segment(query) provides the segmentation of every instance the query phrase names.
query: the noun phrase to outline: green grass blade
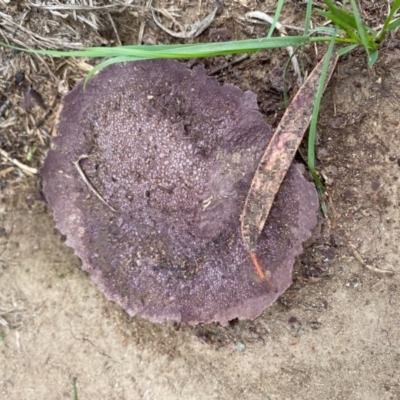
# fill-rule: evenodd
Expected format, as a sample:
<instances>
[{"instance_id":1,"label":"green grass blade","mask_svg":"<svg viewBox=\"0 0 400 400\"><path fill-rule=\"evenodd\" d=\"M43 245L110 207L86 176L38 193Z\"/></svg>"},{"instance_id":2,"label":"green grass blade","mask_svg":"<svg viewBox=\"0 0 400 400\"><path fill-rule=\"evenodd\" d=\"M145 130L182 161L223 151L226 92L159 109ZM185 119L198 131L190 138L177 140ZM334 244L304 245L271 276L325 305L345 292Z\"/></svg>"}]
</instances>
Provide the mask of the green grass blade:
<instances>
[{"instance_id":1,"label":"green grass blade","mask_svg":"<svg viewBox=\"0 0 400 400\"><path fill-rule=\"evenodd\" d=\"M117 63L135 61L141 60L139 58L135 57L123 56L119 56L121 57L115 57L108 59L105 60L93 67L93 68L86 76L84 80L84 87L85 89L87 83L92 76L99 71L104 68L110 65Z\"/></svg>"},{"instance_id":2,"label":"green grass blade","mask_svg":"<svg viewBox=\"0 0 400 400\"><path fill-rule=\"evenodd\" d=\"M144 47L148 51L159 51L163 49L164 48L166 48L166 50L171 50L175 48L189 48L193 46L193 44L189 44L181 43L183 44L163 45L143 45L139 46L137 45L132 45L120 46L128 49L132 49L134 50L140 47Z\"/></svg>"},{"instance_id":3,"label":"green grass blade","mask_svg":"<svg viewBox=\"0 0 400 400\"><path fill-rule=\"evenodd\" d=\"M167 44L161 50L170 56L179 56L179 58L186 58L214 56L214 55L233 54L241 52L255 52L260 50L264 50L298 45L303 44L308 42L307 38L303 36L289 36L285 37L279 37L255 39L216 43L204 43L188 45L184 47L180 47L174 46L169 49ZM136 46L136 50L145 47L143 46ZM146 46L147 47L154 47L152 46Z\"/></svg>"},{"instance_id":4,"label":"green grass blade","mask_svg":"<svg viewBox=\"0 0 400 400\"><path fill-rule=\"evenodd\" d=\"M352 51L360 45L358 44L351 44L353 45L346 46L336 51L339 56L342 56Z\"/></svg>"},{"instance_id":5,"label":"green grass blade","mask_svg":"<svg viewBox=\"0 0 400 400\"><path fill-rule=\"evenodd\" d=\"M353 10L355 21L356 21L358 34L361 40L361 42L367 54L369 62L370 62L371 57L370 50L370 43L367 37L365 26L361 19L361 17L357 4L355 0L350 0L351 5Z\"/></svg>"},{"instance_id":6,"label":"green grass blade","mask_svg":"<svg viewBox=\"0 0 400 400\"><path fill-rule=\"evenodd\" d=\"M310 36L309 32L311 24L311 17L313 9L313 0L307 0L306 15L305 14L304 29L304 33L302 33L306 36ZM284 93L283 91L284 97L285 106L287 109L288 105L288 99L286 85L284 85ZM285 74L288 69L289 63L289 59L285 67ZM303 60L304 54L301 58L301 67L303 70ZM293 55L289 58L291 59L293 56L298 51L297 47L294 53L293 51ZM301 46L302 50L303 53L304 51L304 46Z\"/></svg>"},{"instance_id":7,"label":"green grass blade","mask_svg":"<svg viewBox=\"0 0 400 400\"><path fill-rule=\"evenodd\" d=\"M334 23L337 26L341 28L346 32L347 36L353 40L353 41L358 42L360 41L360 38L357 36L352 27L343 21L337 16L331 13L326 12L321 10L317 10L319 14L323 16L327 19Z\"/></svg>"},{"instance_id":8,"label":"green grass blade","mask_svg":"<svg viewBox=\"0 0 400 400\"><path fill-rule=\"evenodd\" d=\"M311 35L312 35L315 33L320 33L327 34L332 36L334 34L335 30L335 28L333 27L327 27L329 26L324 27L320 26L322 27L317 27L311 30L309 30L308 34Z\"/></svg>"},{"instance_id":9,"label":"green grass blade","mask_svg":"<svg viewBox=\"0 0 400 400\"><path fill-rule=\"evenodd\" d=\"M372 28L368 26L365 25L364 24L365 28L373 38L374 39L375 39L378 33L377 31L376 31Z\"/></svg>"},{"instance_id":10,"label":"green grass blade","mask_svg":"<svg viewBox=\"0 0 400 400\"><path fill-rule=\"evenodd\" d=\"M85 48L81 50L75 51L38 50L32 49L24 49L11 46L0 43L0 45L22 51L44 55L63 57L67 56L76 57L118 57L122 56L137 57L140 59L161 58L195 58L244 53L278 48L292 46L297 46L309 43L311 38L303 36L288 36L284 37L279 37L255 39L216 43L205 43L185 45L155 45L106 47L99 47Z\"/></svg>"},{"instance_id":11,"label":"green grass blade","mask_svg":"<svg viewBox=\"0 0 400 400\"><path fill-rule=\"evenodd\" d=\"M375 50L371 52L370 57L368 63L368 65L371 69L372 67L375 63L377 60L379 54L378 50Z\"/></svg>"},{"instance_id":12,"label":"green grass blade","mask_svg":"<svg viewBox=\"0 0 400 400\"><path fill-rule=\"evenodd\" d=\"M276 27L276 25L279 20L284 3L284 0L279 0L277 6L273 21L270 27L269 31L267 35L267 38L271 38Z\"/></svg>"},{"instance_id":13,"label":"green grass blade","mask_svg":"<svg viewBox=\"0 0 400 400\"><path fill-rule=\"evenodd\" d=\"M388 25L388 29L386 30L390 31L396 29L399 25L400 27L400 18L397 19L393 21Z\"/></svg>"},{"instance_id":14,"label":"green grass blade","mask_svg":"<svg viewBox=\"0 0 400 400\"><path fill-rule=\"evenodd\" d=\"M381 31L376 39L376 43L380 43L385 39L387 32L392 30L396 28L400 23L398 19L394 21L392 21L393 18L395 14L400 7L400 0L395 0L391 7L389 14L384 23L384 25Z\"/></svg>"},{"instance_id":15,"label":"green grass blade","mask_svg":"<svg viewBox=\"0 0 400 400\"><path fill-rule=\"evenodd\" d=\"M304 25L304 35L308 36L309 32L311 19L313 3L312 0L308 0L307 4L305 20Z\"/></svg>"},{"instance_id":16,"label":"green grass blade","mask_svg":"<svg viewBox=\"0 0 400 400\"><path fill-rule=\"evenodd\" d=\"M317 187L317 192L320 199L320 204L321 210L325 219L326 218L328 217L328 210L326 202L324 198L324 193L322 189Z\"/></svg>"},{"instance_id":17,"label":"green grass blade","mask_svg":"<svg viewBox=\"0 0 400 400\"><path fill-rule=\"evenodd\" d=\"M334 47L336 40L335 35L331 39L327 52L327 55L323 67L315 99L314 107L311 120L308 139L308 167L312 175L317 188L322 189L323 185L315 169L315 147L316 129L320 107L322 97L325 87L325 83L327 75L329 64L333 53Z\"/></svg>"},{"instance_id":18,"label":"green grass blade","mask_svg":"<svg viewBox=\"0 0 400 400\"><path fill-rule=\"evenodd\" d=\"M328 8L330 12L338 18L344 24L351 27L352 29L357 30L357 23L354 15L353 15L338 7L330 0L324 0L324 1Z\"/></svg>"},{"instance_id":19,"label":"green grass blade","mask_svg":"<svg viewBox=\"0 0 400 400\"><path fill-rule=\"evenodd\" d=\"M390 13L389 14L385 22L388 21L390 22L393 18L395 14L400 7L400 0L395 0L391 7Z\"/></svg>"},{"instance_id":20,"label":"green grass blade","mask_svg":"<svg viewBox=\"0 0 400 400\"><path fill-rule=\"evenodd\" d=\"M73 400L78 400L77 386L76 385L77 379L75 376L73 379Z\"/></svg>"}]
</instances>

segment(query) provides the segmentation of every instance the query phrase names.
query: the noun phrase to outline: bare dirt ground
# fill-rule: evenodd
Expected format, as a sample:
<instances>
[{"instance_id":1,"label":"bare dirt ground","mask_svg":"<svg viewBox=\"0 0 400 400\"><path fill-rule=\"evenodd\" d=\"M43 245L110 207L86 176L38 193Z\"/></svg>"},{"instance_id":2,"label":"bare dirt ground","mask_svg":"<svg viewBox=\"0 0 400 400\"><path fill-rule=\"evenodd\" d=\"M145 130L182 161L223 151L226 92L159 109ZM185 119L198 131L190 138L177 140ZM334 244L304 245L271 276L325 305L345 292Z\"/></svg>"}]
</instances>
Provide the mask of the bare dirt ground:
<instances>
[{"instance_id":1,"label":"bare dirt ground","mask_svg":"<svg viewBox=\"0 0 400 400\"><path fill-rule=\"evenodd\" d=\"M79 399L394 399L400 399L400 269L399 265L400 201L400 42L393 36L386 44L378 64L370 71L365 66L365 56L360 53L341 61L326 93L319 125L318 168L325 180L329 217L323 220L315 241L297 261L293 286L255 321L234 321L227 327L212 324L193 327L177 323L154 324L137 317L131 318L118 306L108 301L80 268L80 262L55 228L51 211L41 196L39 176L30 177L2 156L0 168L0 398L13 400L28 399L72 399L74 378ZM54 131L55 116L62 95L85 75L85 60L52 60L1 49L0 107L9 99L10 103L0 117L0 147L9 155L32 167L40 167ZM137 43L138 38L164 43L176 41L155 26L149 13L142 8L116 6L107 12L92 9L80 11L48 10L33 7L29 15L24 17L28 3L0 2L1 41L15 32L16 40L33 45L40 40L23 29L50 39L96 45L108 42ZM261 109L272 126L276 124L284 108L276 77L286 61L284 50L258 56L221 72L217 78L257 92ZM266 28L238 23L237 18L252 8L274 14L273 0L260 3L245 1L226 3L222 13L199 39L204 42L215 29L231 38L261 37ZM212 3L177 2L163 6L183 9L181 21L190 22L212 10ZM304 9L300 2L288 2L281 21L291 25L301 25ZM385 15L386 2L365 2L365 18ZM209 71L225 63L227 59L202 60ZM313 65L318 57L310 48L305 63ZM23 73L32 90L17 75ZM33 98L32 109L23 103ZM7 23L7 14L17 25ZM34 93L41 95L43 108Z\"/></svg>"}]
</instances>

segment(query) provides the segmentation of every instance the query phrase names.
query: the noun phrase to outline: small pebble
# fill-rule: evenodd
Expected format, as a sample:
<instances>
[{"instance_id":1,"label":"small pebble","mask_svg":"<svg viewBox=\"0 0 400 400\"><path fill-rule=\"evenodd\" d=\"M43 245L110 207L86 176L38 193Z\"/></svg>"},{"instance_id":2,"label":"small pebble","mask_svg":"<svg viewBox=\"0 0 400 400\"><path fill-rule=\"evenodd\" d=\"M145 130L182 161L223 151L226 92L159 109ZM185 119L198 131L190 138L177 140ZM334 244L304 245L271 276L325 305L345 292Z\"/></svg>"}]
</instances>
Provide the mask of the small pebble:
<instances>
[{"instance_id":1,"label":"small pebble","mask_svg":"<svg viewBox=\"0 0 400 400\"><path fill-rule=\"evenodd\" d=\"M235 345L237 351L240 352L244 351L245 349L245 345L243 343L239 342Z\"/></svg>"}]
</instances>

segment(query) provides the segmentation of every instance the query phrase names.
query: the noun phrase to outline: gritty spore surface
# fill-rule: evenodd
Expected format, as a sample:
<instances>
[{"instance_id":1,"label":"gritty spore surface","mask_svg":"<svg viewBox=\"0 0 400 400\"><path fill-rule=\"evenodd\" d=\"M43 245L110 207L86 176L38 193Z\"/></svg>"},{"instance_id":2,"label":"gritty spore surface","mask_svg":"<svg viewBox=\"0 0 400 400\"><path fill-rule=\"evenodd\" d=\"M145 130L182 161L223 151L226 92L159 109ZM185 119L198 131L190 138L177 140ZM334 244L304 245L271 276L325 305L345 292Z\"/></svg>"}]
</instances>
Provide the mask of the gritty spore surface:
<instances>
[{"instance_id":1,"label":"gritty spore surface","mask_svg":"<svg viewBox=\"0 0 400 400\"><path fill-rule=\"evenodd\" d=\"M255 168L271 136L271 130L257 110L255 95L230 86L221 87L217 81L208 77L202 67L190 70L175 61L147 61L109 68L90 81L85 93L80 85L65 99L55 151L50 151L43 172L46 183L45 190L61 231L67 235L68 241L83 261L83 266L101 286L109 298L119 303L132 314L139 312L144 316L156 321L171 319L193 323L216 321L225 323L233 318L253 318L276 299L277 294L270 292L258 278L242 243L240 229L240 215ZM268 268L272 280L281 293L290 285L292 265L316 222L317 199L313 185L305 180L299 167L292 166L259 242L257 251L262 264ZM99 201L87 188L72 164L84 154L88 155L79 164L91 183L115 212ZM68 199L68 207L61 205L62 199Z\"/></svg>"}]
</instances>

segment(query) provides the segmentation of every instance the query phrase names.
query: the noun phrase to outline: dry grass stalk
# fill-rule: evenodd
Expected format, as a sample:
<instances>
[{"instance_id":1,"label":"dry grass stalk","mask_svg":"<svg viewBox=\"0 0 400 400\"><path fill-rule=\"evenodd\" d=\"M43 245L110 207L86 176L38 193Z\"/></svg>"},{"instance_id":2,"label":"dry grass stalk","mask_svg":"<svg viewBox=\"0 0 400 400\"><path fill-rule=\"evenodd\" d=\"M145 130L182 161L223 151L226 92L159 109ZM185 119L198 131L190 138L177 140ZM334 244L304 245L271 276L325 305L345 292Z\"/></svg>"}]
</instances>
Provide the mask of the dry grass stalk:
<instances>
[{"instance_id":1,"label":"dry grass stalk","mask_svg":"<svg viewBox=\"0 0 400 400\"><path fill-rule=\"evenodd\" d=\"M30 176L37 174L37 170L38 169L27 166L15 159L11 157L2 149L0 149L0 155L1 155L16 166L26 174Z\"/></svg>"}]
</instances>

